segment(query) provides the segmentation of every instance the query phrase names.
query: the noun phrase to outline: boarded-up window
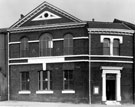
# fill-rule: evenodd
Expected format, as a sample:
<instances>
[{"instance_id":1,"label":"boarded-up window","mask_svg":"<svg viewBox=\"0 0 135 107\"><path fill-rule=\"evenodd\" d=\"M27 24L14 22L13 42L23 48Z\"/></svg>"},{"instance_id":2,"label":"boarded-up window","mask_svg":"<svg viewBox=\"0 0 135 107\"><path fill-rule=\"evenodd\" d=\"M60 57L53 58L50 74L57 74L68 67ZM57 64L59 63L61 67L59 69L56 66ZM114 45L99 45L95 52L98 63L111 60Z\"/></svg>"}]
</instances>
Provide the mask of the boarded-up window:
<instances>
[{"instance_id":1,"label":"boarded-up window","mask_svg":"<svg viewBox=\"0 0 135 107\"><path fill-rule=\"evenodd\" d=\"M73 36L70 34L66 34L64 37L64 55L72 55L73 53Z\"/></svg>"},{"instance_id":2,"label":"boarded-up window","mask_svg":"<svg viewBox=\"0 0 135 107\"><path fill-rule=\"evenodd\" d=\"M39 43L40 47L39 45L40 51L40 56L51 56L52 52L53 45L52 38L51 34L47 33L43 34L40 38L40 45Z\"/></svg>"},{"instance_id":3,"label":"boarded-up window","mask_svg":"<svg viewBox=\"0 0 135 107\"><path fill-rule=\"evenodd\" d=\"M29 55L29 47L28 38L27 37L23 37L21 40L20 47L20 57L28 57Z\"/></svg>"}]
</instances>

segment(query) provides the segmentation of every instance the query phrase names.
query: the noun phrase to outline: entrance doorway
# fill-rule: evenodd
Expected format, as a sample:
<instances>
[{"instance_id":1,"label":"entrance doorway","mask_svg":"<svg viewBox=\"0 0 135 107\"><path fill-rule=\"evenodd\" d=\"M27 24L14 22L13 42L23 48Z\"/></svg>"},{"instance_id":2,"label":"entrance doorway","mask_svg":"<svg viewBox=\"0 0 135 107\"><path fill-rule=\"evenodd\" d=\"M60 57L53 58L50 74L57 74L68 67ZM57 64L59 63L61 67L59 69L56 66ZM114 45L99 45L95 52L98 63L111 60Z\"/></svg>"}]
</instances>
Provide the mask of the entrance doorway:
<instances>
[{"instance_id":1,"label":"entrance doorway","mask_svg":"<svg viewBox=\"0 0 135 107\"><path fill-rule=\"evenodd\" d=\"M101 67L102 71L102 101L121 101L121 75L120 70L122 70L122 67L107 67L103 66Z\"/></svg>"},{"instance_id":2,"label":"entrance doorway","mask_svg":"<svg viewBox=\"0 0 135 107\"><path fill-rule=\"evenodd\" d=\"M107 100L116 100L116 75L114 74L107 74L106 77L106 94Z\"/></svg>"}]
</instances>

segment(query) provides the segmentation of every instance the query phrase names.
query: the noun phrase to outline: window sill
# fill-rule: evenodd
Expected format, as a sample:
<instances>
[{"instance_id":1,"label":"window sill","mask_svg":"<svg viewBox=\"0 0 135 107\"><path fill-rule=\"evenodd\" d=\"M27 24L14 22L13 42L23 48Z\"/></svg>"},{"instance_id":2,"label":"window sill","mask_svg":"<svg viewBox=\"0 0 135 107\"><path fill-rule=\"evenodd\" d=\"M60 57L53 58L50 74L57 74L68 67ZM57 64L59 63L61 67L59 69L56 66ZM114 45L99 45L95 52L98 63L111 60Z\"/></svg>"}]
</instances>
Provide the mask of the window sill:
<instances>
[{"instance_id":1,"label":"window sill","mask_svg":"<svg viewBox=\"0 0 135 107\"><path fill-rule=\"evenodd\" d=\"M31 91L20 91L17 93L22 94L31 94Z\"/></svg>"},{"instance_id":2,"label":"window sill","mask_svg":"<svg viewBox=\"0 0 135 107\"><path fill-rule=\"evenodd\" d=\"M75 91L73 90L64 90L63 89L62 94L75 94Z\"/></svg>"},{"instance_id":3,"label":"window sill","mask_svg":"<svg viewBox=\"0 0 135 107\"><path fill-rule=\"evenodd\" d=\"M49 90L40 90L35 92L37 93L35 94L53 94L53 91Z\"/></svg>"}]
</instances>

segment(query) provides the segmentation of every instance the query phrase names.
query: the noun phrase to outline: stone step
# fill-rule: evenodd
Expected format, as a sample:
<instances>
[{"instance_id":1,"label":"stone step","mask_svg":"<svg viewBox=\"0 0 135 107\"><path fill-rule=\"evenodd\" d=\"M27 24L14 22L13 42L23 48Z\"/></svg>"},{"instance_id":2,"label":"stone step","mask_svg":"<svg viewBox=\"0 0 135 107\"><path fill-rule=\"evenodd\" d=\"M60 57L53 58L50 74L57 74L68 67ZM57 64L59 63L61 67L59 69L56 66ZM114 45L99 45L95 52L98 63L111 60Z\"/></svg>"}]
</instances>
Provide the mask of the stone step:
<instances>
[{"instance_id":1,"label":"stone step","mask_svg":"<svg viewBox=\"0 0 135 107\"><path fill-rule=\"evenodd\" d=\"M105 104L108 105L121 105L121 103L116 101L106 101Z\"/></svg>"}]
</instances>

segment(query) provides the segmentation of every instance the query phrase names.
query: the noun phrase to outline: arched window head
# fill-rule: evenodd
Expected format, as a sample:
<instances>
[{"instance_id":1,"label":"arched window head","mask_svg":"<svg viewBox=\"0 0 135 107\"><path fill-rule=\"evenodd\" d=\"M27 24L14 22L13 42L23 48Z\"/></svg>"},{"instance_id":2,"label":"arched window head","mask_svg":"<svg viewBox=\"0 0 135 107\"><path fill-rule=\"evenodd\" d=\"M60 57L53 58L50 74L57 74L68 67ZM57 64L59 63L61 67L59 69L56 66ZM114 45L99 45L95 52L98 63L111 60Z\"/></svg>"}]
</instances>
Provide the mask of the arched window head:
<instances>
[{"instance_id":1,"label":"arched window head","mask_svg":"<svg viewBox=\"0 0 135 107\"><path fill-rule=\"evenodd\" d=\"M51 56L52 52L51 53L53 46L52 38L51 34L47 33L46 33L42 35L41 34L40 41L40 45L39 43L40 47L39 46L40 49L40 56Z\"/></svg>"},{"instance_id":2,"label":"arched window head","mask_svg":"<svg viewBox=\"0 0 135 107\"><path fill-rule=\"evenodd\" d=\"M28 38L27 37L23 37L21 40L20 47L20 56L23 57L28 57L29 55L29 49Z\"/></svg>"},{"instance_id":3,"label":"arched window head","mask_svg":"<svg viewBox=\"0 0 135 107\"><path fill-rule=\"evenodd\" d=\"M64 37L64 55L72 55L73 53L73 36L70 34L66 34Z\"/></svg>"}]
</instances>

